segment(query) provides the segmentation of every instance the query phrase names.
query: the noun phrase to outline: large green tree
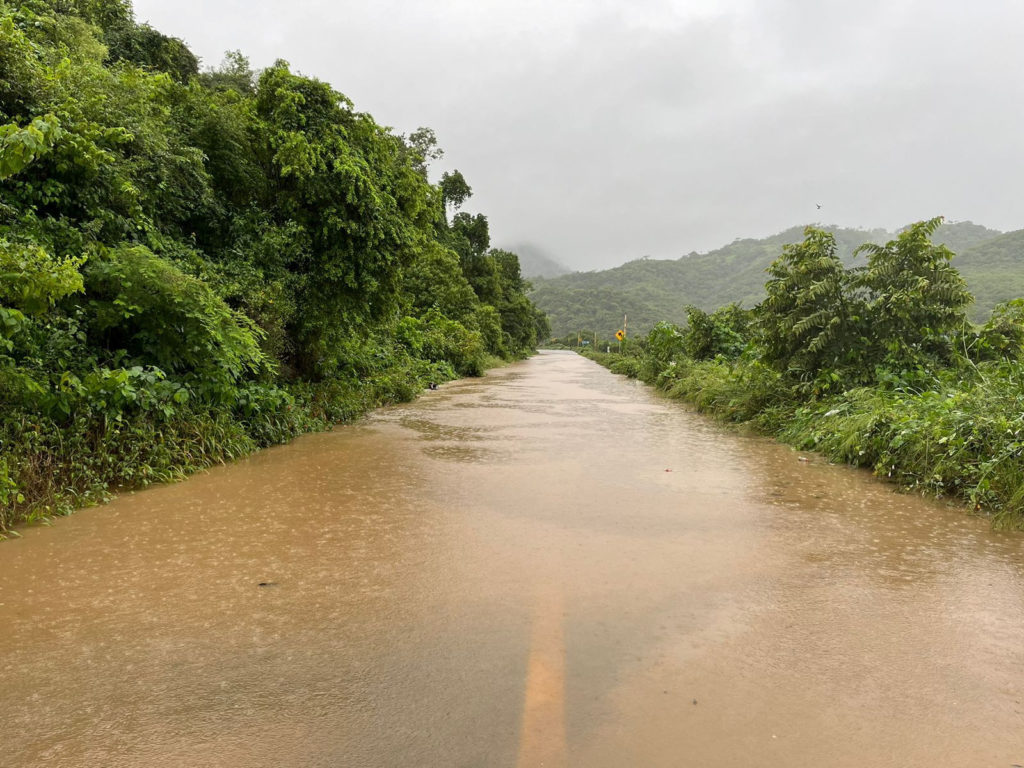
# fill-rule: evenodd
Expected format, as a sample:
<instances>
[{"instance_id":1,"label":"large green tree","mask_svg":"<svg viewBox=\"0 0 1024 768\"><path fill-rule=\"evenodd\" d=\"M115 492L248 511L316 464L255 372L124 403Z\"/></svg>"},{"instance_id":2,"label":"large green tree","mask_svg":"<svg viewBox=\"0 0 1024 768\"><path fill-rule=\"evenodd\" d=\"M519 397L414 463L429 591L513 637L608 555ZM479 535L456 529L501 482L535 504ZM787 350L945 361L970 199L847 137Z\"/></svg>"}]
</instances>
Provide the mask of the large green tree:
<instances>
[{"instance_id":1,"label":"large green tree","mask_svg":"<svg viewBox=\"0 0 1024 768\"><path fill-rule=\"evenodd\" d=\"M857 315L850 296L851 277L836 254L836 242L832 233L809 226L801 243L784 246L782 254L768 269L769 279L765 285L767 296L756 311L764 359L776 366L790 377L819 390L828 388L838 381L840 373L856 369L860 361L860 342L857 331Z\"/></svg>"},{"instance_id":2,"label":"large green tree","mask_svg":"<svg viewBox=\"0 0 1024 768\"><path fill-rule=\"evenodd\" d=\"M831 233L808 227L803 243L785 246L779 259L771 265L766 290L767 296L756 311L763 357L810 392L818 393L884 379L899 382L914 382L953 360L956 339L963 337L967 323L965 311L972 299L963 279L951 264L952 252L930 240L942 221L938 218L916 223L884 245L866 244L857 250L867 256L867 265L847 270L836 255L836 243Z\"/></svg>"},{"instance_id":3,"label":"large green tree","mask_svg":"<svg viewBox=\"0 0 1024 768\"><path fill-rule=\"evenodd\" d=\"M297 309L293 325L300 352L298 367L309 374L331 364L331 347L341 334L358 332L389 316L396 308L402 273L428 241L437 210L435 192L411 163L402 140L377 125L370 116L355 111L348 99L320 81L293 74L286 63L280 61L262 73L256 89L257 152L270 183L264 204L278 224L296 223L301 232L294 259L289 264Z\"/></svg>"},{"instance_id":4,"label":"large green tree","mask_svg":"<svg viewBox=\"0 0 1024 768\"><path fill-rule=\"evenodd\" d=\"M885 245L867 244L857 250L867 256L867 266L855 275L855 284L866 296L864 315L867 336L874 342L873 354L875 361L896 372L950 362L954 350L954 341L967 325L966 309L973 299L963 278L951 263L953 254L946 246L933 244L931 237L943 222L941 217L913 224Z\"/></svg>"}]
</instances>

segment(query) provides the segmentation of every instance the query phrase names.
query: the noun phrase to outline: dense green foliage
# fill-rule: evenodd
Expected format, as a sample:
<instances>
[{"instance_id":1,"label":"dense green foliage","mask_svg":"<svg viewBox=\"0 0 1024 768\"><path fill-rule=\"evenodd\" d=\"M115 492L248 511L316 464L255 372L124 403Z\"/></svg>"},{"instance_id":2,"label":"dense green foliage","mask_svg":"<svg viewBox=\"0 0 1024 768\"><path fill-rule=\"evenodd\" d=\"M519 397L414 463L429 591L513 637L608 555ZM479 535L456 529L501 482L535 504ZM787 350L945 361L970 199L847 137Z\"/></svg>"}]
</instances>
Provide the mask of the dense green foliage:
<instances>
[{"instance_id":1,"label":"dense green foliage","mask_svg":"<svg viewBox=\"0 0 1024 768\"><path fill-rule=\"evenodd\" d=\"M548 332L545 318L527 298L516 255L490 248L486 216L458 211L472 193L458 171L430 183L427 164L441 155L432 131L422 128L406 138L384 128L326 83L294 73L283 60L255 74L242 54L232 51L218 70L200 73L197 59L182 42L135 22L128 0L0 0L0 533L18 520L50 514L102 496L108 488L160 480L355 416L378 403L411 398L428 383L479 373L494 359L524 355Z\"/></svg>"},{"instance_id":2,"label":"dense green foliage","mask_svg":"<svg viewBox=\"0 0 1024 768\"><path fill-rule=\"evenodd\" d=\"M956 334L966 325L965 307L972 301L963 280L951 264L952 253L944 246L931 244L930 238L941 222L937 219L913 225L885 245L864 244L857 250L867 254L867 265L846 269L837 256L834 235L825 231L808 227L803 243L784 246L782 256L769 267L765 298L757 311L763 360L777 366L803 390L817 393L873 381L879 370L895 372L905 381L915 372L926 377L935 366L951 362Z\"/></svg>"},{"instance_id":3,"label":"dense green foliage","mask_svg":"<svg viewBox=\"0 0 1024 768\"><path fill-rule=\"evenodd\" d=\"M636 333L646 333L659 321L686 323L686 305L692 305L709 312L731 302L750 308L765 298L764 272L777 257L782 246L800 242L804 227L795 227L777 235L759 240L743 239L705 254L692 253L677 260L640 259L610 270L564 275L548 279L535 279L531 297L549 316L554 334L561 337L590 327L603 336L611 336L625 313ZM972 320L982 323L997 304L1024 294L1024 231L1005 235L969 222L945 223L933 234L933 241L957 253L956 263L976 301L967 311ZM866 256L855 252L864 243L891 240L896 233L824 227L835 237L836 255L844 267L865 266Z\"/></svg>"},{"instance_id":4,"label":"dense green foliage","mask_svg":"<svg viewBox=\"0 0 1024 768\"><path fill-rule=\"evenodd\" d=\"M997 526L1024 528L1024 299L999 305L984 326L972 325L964 313L971 299L946 247L932 242L939 220L914 224L884 245L863 245L866 262L849 268L839 259L833 233L809 227L802 242L787 246L769 267L764 299L750 311L731 304L710 314L690 306L687 327L659 322L644 339L629 343L624 354L587 353L615 372L637 377L726 420L750 423L801 448L821 451L831 459L868 467L906 487L959 498L992 513Z\"/></svg>"}]
</instances>

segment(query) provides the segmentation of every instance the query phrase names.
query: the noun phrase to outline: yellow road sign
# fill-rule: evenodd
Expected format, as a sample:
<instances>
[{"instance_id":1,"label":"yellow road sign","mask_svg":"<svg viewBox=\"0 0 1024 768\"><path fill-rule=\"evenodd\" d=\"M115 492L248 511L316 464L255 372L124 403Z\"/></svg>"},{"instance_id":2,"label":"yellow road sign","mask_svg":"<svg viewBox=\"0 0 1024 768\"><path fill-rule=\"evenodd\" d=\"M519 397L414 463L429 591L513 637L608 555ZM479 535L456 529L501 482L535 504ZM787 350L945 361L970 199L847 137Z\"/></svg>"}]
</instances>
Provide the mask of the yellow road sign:
<instances>
[{"instance_id":1,"label":"yellow road sign","mask_svg":"<svg viewBox=\"0 0 1024 768\"><path fill-rule=\"evenodd\" d=\"M620 341L624 340L625 336L624 332L621 330L617 330L615 335L616 339Z\"/></svg>"}]
</instances>

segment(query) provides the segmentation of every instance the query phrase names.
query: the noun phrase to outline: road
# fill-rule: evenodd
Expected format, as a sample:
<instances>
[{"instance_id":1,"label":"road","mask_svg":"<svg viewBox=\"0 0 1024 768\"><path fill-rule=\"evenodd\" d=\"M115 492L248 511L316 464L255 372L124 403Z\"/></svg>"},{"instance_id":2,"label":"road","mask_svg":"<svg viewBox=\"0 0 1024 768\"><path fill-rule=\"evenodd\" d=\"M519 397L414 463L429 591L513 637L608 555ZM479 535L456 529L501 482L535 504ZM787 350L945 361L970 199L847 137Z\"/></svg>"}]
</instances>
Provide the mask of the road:
<instances>
[{"instance_id":1,"label":"road","mask_svg":"<svg viewBox=\"0 0 1024 768\"><path fill-rule=\"evenodd\" d=\"M9 768L45 766L583 766L998 766L1024 763L1024 535L994 532L959 508L900 494L861 471L829 465L763 438L739 434L571 353L545 353L478 379L451 383L407 405L383 409L358 424L307 437L176 484L126 495L0 545L0 762Z\"/></svg>"}]
</instances>

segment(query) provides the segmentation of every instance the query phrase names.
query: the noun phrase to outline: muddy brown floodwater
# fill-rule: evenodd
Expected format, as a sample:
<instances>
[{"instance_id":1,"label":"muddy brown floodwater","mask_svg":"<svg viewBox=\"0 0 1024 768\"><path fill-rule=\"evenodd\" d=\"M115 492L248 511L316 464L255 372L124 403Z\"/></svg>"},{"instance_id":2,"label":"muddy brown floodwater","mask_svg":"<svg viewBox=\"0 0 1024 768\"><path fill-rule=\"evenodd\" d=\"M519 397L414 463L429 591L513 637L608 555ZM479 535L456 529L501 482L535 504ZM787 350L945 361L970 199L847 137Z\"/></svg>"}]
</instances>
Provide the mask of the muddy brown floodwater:
<instances>
[{"instance_id":1,"label":"muddy brown floodwater","mask_svg":"<svg viewBox=\"0 0 1024 768\"><path fill-rule=\"evenodd\" d=\"M570 353L546 353L478 380L455 382L408 405L382 410L358 425L307 437L178 484L127 495L0 545L0 763L4 766L214 767L355 766L1011 766L1024 763L1024 535L992 533L985 522L938 503L899 494L863 472L831 466L765 439L742 436Z\"/></svg>"}]
</instances>

